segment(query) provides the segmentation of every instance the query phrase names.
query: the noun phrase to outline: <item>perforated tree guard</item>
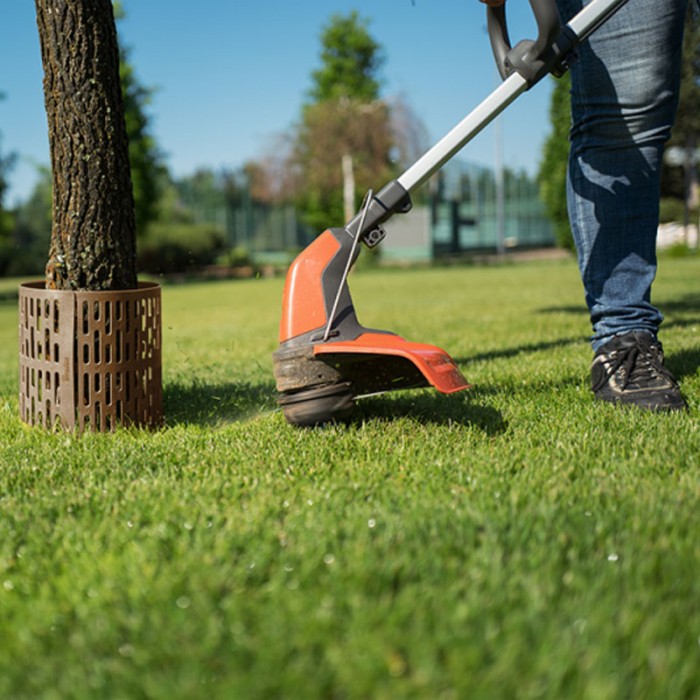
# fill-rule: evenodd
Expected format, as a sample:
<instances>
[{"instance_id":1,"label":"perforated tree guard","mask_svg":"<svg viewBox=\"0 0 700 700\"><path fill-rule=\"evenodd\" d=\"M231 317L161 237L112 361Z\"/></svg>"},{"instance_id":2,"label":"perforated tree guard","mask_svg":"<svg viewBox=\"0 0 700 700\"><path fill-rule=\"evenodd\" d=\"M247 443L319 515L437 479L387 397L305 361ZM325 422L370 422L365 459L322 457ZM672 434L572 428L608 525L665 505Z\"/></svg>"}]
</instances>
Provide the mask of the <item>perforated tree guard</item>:
<instances>
[{"instance_id":1,"label":"perforated tree guard","mask_svg":"<svg viewBox=\"0 0 700 700\"><path fill-rule=\"evenodd\" d=\"M20 284L19 298L20 414L25 423L51 428L57 424L67 429L109 431L120 425L156 427L162 424L161 300L159 285L141 282L138 289L103 292L45 290L43 282Z\"/></svg>"}]
</instances>

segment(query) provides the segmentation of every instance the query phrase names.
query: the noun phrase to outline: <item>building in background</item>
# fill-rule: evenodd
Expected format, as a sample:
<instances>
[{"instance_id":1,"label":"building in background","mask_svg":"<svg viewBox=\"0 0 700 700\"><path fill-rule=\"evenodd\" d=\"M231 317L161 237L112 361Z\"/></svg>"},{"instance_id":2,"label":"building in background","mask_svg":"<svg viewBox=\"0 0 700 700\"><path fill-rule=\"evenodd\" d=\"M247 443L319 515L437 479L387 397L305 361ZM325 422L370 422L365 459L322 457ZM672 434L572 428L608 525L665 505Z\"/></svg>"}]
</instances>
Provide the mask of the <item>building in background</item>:
<instances>
[{"instance_id":1,"label":"building in background","mask_svg":"<svg viewBox=\"0 0 700 700\"><path fill-rule=\"evenodd\" d=\"M539 198L537 183L525 173L516 173L506 170L503 175L503 210L499 214L497 180L492 169L453 160L446 165L430 184L430 194L426 203L417 205L408 215L394 217L387 225L388 236L383 244L382 256L388 260L429 261L498 251L504 249L518 249L555 246L554 235Z\"/></svg>"},{"instance_id":2,"label":"building in background","mask_svg":"<svg viewBox=\"0 0 700 700\"><path fill-rule=\"evenodd\" d=\"M415 207L407 214L394 216L386 225L388 235L381 247L381 259L390 262L430 262L446 258L455 258L503 250L554 246L554 235L539 198L537 182L525 173L514 173L505 169L503 177L503 209L499 216L498 206L497 179L492 169L453 160L431 180L426 189L415 198ZM224 228L227 247L243 249L257 262L281 263L290 261L295 254L309 244L318 233L303 225L292 206L274 206L254 201L248 196L218 212L209 214ZM341 225L341 222L329 222L329 226Z\"/></svg>"}]
</instances>

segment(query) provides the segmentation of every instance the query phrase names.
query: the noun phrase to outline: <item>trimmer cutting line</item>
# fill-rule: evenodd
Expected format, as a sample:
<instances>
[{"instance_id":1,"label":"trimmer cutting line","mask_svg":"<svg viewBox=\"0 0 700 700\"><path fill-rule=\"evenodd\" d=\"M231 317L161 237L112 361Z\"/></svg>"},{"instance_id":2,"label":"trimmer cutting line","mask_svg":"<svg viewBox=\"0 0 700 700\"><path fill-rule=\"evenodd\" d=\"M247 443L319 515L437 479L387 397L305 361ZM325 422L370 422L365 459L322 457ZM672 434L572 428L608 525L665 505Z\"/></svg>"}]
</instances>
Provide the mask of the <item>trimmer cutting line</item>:
<instances>
[{"instance_id":1,"label":"trimmer cutting line","mask_svg":"<svg viewBox=\"0 0 700 700\"><path fill-rule=\"evenodd\" d=\"M392 332L364 328L358 321L347 283L348 275L359 254L361 240L371 249L386 236L381 225L394 214L409 212L412 192L424 183L520 95L550 73L560 77L574 58L576 47L628 0L594 0L562 27L555 0L529 0L538 26L537 40L524 40L511 48L504 7L487 8L488 31L496 63L504 82L441 140L397 178L375 193L369 191L358 214L345 227L327 229L297 257L288 270L283 299L279 349L272 355L279 400L286 418L292 425L311 426L349 418L359 397L395 390L430 386L447 395L470 387L452 358L439 347L407 341Z\"/></svg>"}]
</instances>

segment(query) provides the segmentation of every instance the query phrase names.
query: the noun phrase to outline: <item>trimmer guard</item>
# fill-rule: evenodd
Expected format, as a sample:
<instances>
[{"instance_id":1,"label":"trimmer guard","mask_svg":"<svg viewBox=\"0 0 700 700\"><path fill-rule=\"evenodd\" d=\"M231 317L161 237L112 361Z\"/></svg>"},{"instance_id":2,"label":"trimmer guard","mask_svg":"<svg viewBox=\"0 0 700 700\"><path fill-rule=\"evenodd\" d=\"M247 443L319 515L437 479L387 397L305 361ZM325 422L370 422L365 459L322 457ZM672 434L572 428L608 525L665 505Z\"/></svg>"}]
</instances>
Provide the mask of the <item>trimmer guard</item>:
<instances>
[{"instance_id":1,"label":"trimmer guard","mask_svg":"<svg viewBox=\"0 0 700 700\"><path fill-rule=\"evenodd\" d=\"M368 332L351 341L330 342L315 346L313 350L314 356L335 368L343 378L353 383L358 394L369 393L380 393L392 390L432 386L443 394L450 394L466 389L470 386L451 357L443 350L436 346L408 341L395 334Z\"/></svg>"}]
</instances>

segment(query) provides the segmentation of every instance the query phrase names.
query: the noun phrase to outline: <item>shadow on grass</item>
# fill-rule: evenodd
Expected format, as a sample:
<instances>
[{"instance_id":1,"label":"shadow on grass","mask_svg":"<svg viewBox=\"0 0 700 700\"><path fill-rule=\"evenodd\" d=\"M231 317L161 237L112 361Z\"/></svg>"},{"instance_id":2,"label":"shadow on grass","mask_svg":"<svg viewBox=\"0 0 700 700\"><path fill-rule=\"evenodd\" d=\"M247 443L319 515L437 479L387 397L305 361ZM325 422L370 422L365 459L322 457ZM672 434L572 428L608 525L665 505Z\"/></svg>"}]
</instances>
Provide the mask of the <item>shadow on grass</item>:
<instances>
[{"instance_id":1,"label":"shadow on grass","mask_svg":"<svg viewBox=\"0 0 700 700\"><path fill-rule=\"evenodd\" d=\"M175 382L164 386L164 407L167 426L172 427L178 425L197 425L213 427L246 420L275 411L277 407L274 384L227 383L211 384L196 381L188 384ZM503 433L507 427L499 411L479 403L490 392L482 388L469 391L457 396L446 396L430 391L422 392L394 393L381 397L359 400L351 424L364 420L392 421L402 418L410 418L424 424L444 425L455 424L476 426L489 436Z\"/></svg>"},{"instance_id":2,"label":"shadow on grass","mask_svg":"<svg viewBox=\"0 0 700 700\"><path fill-rule=\"evenodd\" d=\"M457 395L447 396L435 392L407 393L398 393L382 398L365 399L359 402L356 420L368 420L391 421L402 418L409 418L426 425L447 425L454 424L474 426L490 436L500 435L506 431L507 425L499 411L490 406L484 405L480 402L489 390L473 389Z\"/></svg>"},{"instance_id":3,"label":"shadow on grass","mask_svg":"<svg viewBox=\"0 0 700 700\"><path fill-rule=\"evenodd\" d=\"M693 312L697 313L700 309L700 293L691 293L676 299L672 299L668 301L660 301L659 306L667 313L680 313Z\"/></svg>"},{"instance_id":4,"label":"shadow on grass","mask_svg":"<svg viewBox=\"0 0 700 700\"><path fill-rule=\"evenodd\" d=\"M196 380L187 384L180 382L169 383L164 386L164 408L167 425L192 424L212 426L241 421L276 410L276 394L273 384L253 384L242 382L207 384Z\"/></svg>"},{"instance_id":5,"label":"shadow on grass","mask_svg":"<svg viewBox=\"0 0 700 700\"><path fill-rule=\"evenodd\" d=\"M549 341L544 341L537 343L529 343L513 347L479 353L474 355L457 358L454 360L459 364L468 364L470 363L515 357L523 353L532 353L550 350L571 345L584 344L588 344L588 338L585 336L576 336L578 337L565 338Z\"/></svg>"},{"instance_id":6,"label":"shadow on grass","mask_svg":"<svg viewBox=\"0 0 700 700\"><path fill-rule=\"evenodd\" d=\"M456 425L473 426L489 436L499 436L509 427L501 412L487 404L488 397L507 391L513 391L513 387L501 387L478 384L471 389L457 395L447 396L431 391L390 393L385 396L360 400L352 423L364 420L393 421L405 417L425 425ZM193 424L212 427L247 420L277 410L275 384L254 384L242 382L210 384L195 381L190 383L174 382L164 386L164 409L168 426ZM571 344L586 342L586 338L574 338L529 345L462 358L458 362L465 363L515 356L522 352L534 352ZM677 378L694 375L700 366L700 348L668 354L668 365ZM523 389L531 396L533 392L547 392L580 384L581 378L570 378L559 382Z\"/></svg>"},{"instance_id":7,"label":"shadow on grass","mask_svg":"<svg viewBox=\"0 0 700 700\"><path fill-rule=\"evenodd\" d=\"M673 314L696 313L700 310L700 293L693 292L674 299L654 301L667 317ZM583 314L588 315L588 310L584 304L579 305L568 305L545 307L535 310L539 314L554 314L558 313L579 315ZM672 321L664 325L668 327L672 325ZM696 318L694 322L700 320Z\"/></svg>"},{"instance_id":8,"label":"shadow on grass","mask_svg":"<svg viewBox=\"0 0 700 700\"><path fill-rule=\"evenodd\" d=\"M662 300L657 303L667 320L662 327L666 328L681 327L691 325L700 322L700 318L697 314L700 309L700 294L694 292L675 299L671 299L667 301ZM588 309L583 305L579 306L548 306L537 310L537 314L588 314ZM696 315L690 318L674 319L672 314L687 314L692 313Z\"/></svg>"},{"instance_id":9,"label":"shadow on grass","mask_svg":"<svg viewBox=\"0 0 700 700\"><path fill-rule=\"evenodd\" d=\"M695 375L700 367L700 347L695 349L682 350L677 352L672 352L667 354L666 363L671 371L677 379L681 379L685 377Z\"/></svg>"},{"instance_id":10,"label":"shadow on grass","mask_svg":"<svg viewBox=\"0 0 700 700\"><path fill-rule=\"evenodd\" d=\"M536 310L536 313L541 314L553 314L557 313L578 315L583 314L588 314L588 310L584 304L579 305L554 306L541 308Z\"/></svg>"}]
</instances>

